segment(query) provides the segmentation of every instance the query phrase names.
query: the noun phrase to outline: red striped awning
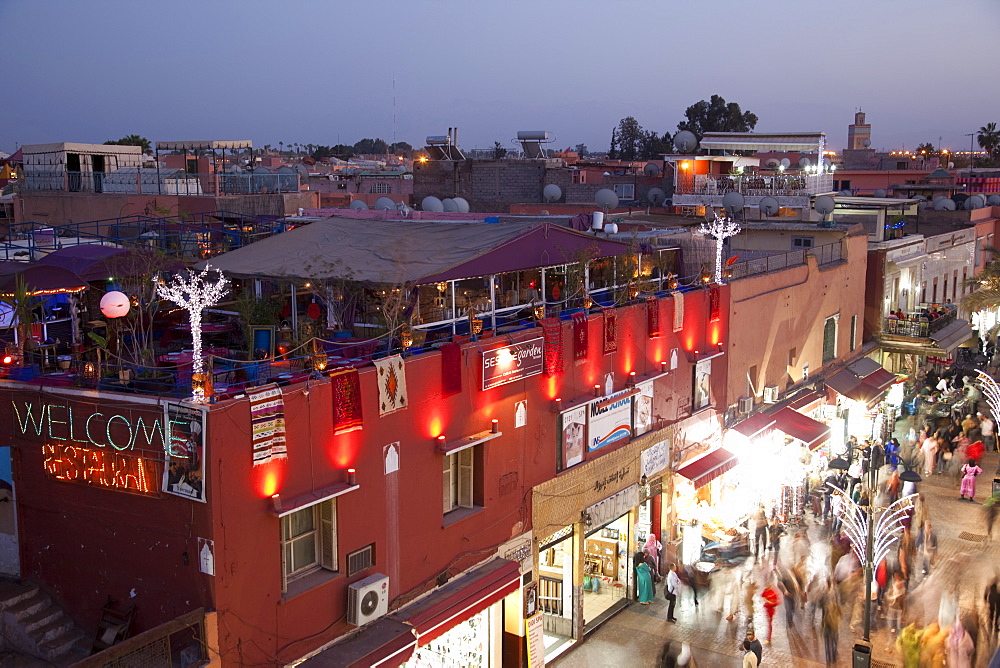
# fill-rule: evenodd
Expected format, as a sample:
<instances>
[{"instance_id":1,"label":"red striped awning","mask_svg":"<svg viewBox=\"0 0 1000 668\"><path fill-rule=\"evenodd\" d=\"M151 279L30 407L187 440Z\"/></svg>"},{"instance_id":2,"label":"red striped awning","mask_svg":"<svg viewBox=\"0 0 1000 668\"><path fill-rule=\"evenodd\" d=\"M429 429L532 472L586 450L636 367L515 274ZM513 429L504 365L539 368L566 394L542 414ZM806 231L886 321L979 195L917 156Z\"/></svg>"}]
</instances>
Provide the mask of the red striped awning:
<instances>
[{"instance_id":1,"label":"red striped awning","mask_svg":"<svg viewBox=\"0 0 1000 668\"><path fill-rule=\"evenodd\" d=\"M414 604L400 611L399 616L412 625L417 634L417 644L422 646L492 605L518 589L521 581L520 566L517 562L497 558L484 565L455 579Z\"/></svg>"},{"instance_id":2,"label":"red striped awning","mask_svg":"<svg viewBox=\"0 0 1000 668\"><path fill-rule=\"evenodd\" d=\"M391 617L385 617L365 626L347 640L334 644L301 663L302 668L397 668L410 659L417 645L416 637L411 626Z\"/></svg>"},{"instance_id":3,"label":"red striped awning","mask_svg":"<svg viewBox=\"0 0 1000 668\"><path fill-rule=\"evenodd\" d=\"M827 441L830 435L830 427L791 408L785 407L774 415L776 422L775 427L789 436L803 442L810 450L814 450Z\"/></svg>"},{"instance_id":4,"label":"red striped awning","mask_svg":"<svg viewBox=\"0 0 1000 668\"><path fill-rule=\"evenodd\" d=\"M696 489L706 485L717 477L730 470L738 464L738 457L724 448L719 448L682 467L677 473L691 481Z\"/></svg>"},{"instance_id":5,"label":"red striped awning","mask_svg":"<svg viewBox=\"0 0 1000 668\"><path fill-rule=\"evenodd\" d=\"M776 421L774 416L763 413L756 413L733 427L733 430L748 438L753 438L773 427Z\"/></svg>"},{"instance_id":6,"label":"red striped awning","mask_svg":"<svg viewBox=\"0 0 1000 668\"><path fill-rule=\"evenodd\" d=\"M863 381L868 384L881 390L885 390L897 382L897 378L895 374L882 368L867 376L863 377Z\"/></svg>"}]
</instances>

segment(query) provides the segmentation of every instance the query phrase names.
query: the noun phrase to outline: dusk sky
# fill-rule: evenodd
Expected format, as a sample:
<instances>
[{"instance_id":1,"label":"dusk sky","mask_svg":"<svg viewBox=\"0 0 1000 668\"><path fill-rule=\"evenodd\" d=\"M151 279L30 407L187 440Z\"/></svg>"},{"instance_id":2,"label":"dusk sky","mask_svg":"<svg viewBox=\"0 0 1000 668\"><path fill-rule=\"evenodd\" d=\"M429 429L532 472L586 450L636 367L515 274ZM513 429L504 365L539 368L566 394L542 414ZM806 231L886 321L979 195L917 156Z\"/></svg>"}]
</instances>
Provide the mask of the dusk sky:
<instances>
[{"instance_id":1,"label":"dusk sky","mask_svg":"<svg viewBox=\"0 0 1000 668\"><path fill-rule=\"evenodd\" d=\"M17 2L0 0L0 39L4 54L0 150L12 152L16 144L66 141L99 142L135 133L153 140L250 139L256 145L286 143L351 144L364 137L394 139L393 77L395 81L395 139L421 147L426 135L442 135L455 125L462 148L487 148L497 139L507 146L518 130L547 130L557 136L556 149L584 142L592 150L607 150L613 126L632 114L645 129L673 133L688 105L717 93L759 116L757 131L825 131L832 149L841 149L858 106L872 125L872 147L889 150L942 140L945 148L968 149L970 132L1000 117L1000 75L996 74L1000 13L999 0L843 0L839 2L714 0L709 2L480 1L189 1L151 2L90 0Z\"/></svg>"}]
</instances>

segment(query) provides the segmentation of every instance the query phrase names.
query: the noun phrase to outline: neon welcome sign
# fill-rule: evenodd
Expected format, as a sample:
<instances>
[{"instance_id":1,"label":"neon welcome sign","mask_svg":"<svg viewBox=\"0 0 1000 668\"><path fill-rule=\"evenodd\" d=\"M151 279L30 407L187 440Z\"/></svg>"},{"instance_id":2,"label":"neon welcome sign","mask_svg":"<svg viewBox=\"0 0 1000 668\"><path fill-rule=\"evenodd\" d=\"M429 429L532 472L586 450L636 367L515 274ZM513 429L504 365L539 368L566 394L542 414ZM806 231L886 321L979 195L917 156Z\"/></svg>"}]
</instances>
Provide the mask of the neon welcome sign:
<instances>
[{"instance_id":1,"label":"neon welcome sign","mask_svg":"<svg viewBox=\"0 0 1000 668\"><path fill-rule=\"evenodd\" d=\"M48 442L63 442L91 448L109 448L116 451L152 450L165 451L165 418L148 414L135 416L112 412L79 410L72 405L49 403L38 405L26 401L20 402L12 401L15 433L25 436L41 438Z\"/></svg>"}]
</instances>

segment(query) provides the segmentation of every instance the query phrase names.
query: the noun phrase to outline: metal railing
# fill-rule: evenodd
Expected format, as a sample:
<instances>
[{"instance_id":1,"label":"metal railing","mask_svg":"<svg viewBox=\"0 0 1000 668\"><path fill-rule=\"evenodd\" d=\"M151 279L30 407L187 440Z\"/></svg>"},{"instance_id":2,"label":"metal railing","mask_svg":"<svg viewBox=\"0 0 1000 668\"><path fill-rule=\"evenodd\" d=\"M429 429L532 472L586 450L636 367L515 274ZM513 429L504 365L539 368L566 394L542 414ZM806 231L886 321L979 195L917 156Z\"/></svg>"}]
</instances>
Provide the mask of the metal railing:
<instances>
[{"instance_id":1,"label":"metal railing","mask_svg":"<svg viewBox=\"0 0 1000 668\"><path fill-rule=\"evenodd\" d=\"M723 195L729 192L738 192L746 196L803 196L831 191L833 184L832 174L814 174L812 175L733 175L723 176L701 175L678 175L675 194L714 195Z\"/></svg>"},{"instance_id":2,"label":"metal railing","mask_svg":"<svg viewBox=\"0 0 1000 668\"><path fill-rule=\"evenodd\" d=\"M731 278L735 279L777 271L791 267L805 265L807 254L815 256L820 267L843 259L843 248L841 242L836 242L813 248L773 254L767 256L733 264L730 268Z\"/></svg>"},{"instance_id":3,"label":"metal railing","mask_svg":"<svg viewBox=\"0 0 1000 668\"><path fill-rule=\"evenodd\" d=\"M955 321L955 315L949 312L945 312L932 319L922 313L907 313L905 319L887 317L883 319L883 331L887 334L915 338L928 338L930 334L938 331Z\"/></svg>"},{"instance_id":4,"label":"metal railing","mask_svg":"<svg viewBox=\"0 0 1000 668\"><path fill-rule=\"evenodd\" d=\"M178 195L224 195L286 193L299 191L299 174L247 172L236 173L190 174L175 170L159 170L148 168L126 168L109 173L32 170L25 171L23 190L27 191Z\"/></svg>"}]
</instances>

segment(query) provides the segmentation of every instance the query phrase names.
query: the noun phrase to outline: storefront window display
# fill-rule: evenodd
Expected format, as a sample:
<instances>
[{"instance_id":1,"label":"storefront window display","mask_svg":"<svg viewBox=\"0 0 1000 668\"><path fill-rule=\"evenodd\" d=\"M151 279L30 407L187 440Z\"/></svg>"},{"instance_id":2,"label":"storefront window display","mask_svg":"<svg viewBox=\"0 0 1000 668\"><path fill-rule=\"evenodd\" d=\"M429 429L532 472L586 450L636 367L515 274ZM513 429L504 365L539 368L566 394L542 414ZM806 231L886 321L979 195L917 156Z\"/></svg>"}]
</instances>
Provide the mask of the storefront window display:
<instances>
[{"instance_id":1,"label":"storefront window display","mask_svg":"<svg viewBox=\"0 0 1000 668\"><path fill-rule=\"evenodd\" d=\"M547 654L551 642L559 638L568 638L573 636L573 587L574 553L573 528L569 526L546 539L539 547L538 598L538 607L546 617L546 644Z\"/></svg>"},{"instance_id":2,"label":"storefront window display","mask_svg":"<svg viewBox=\"0 0 1000 668\"><path fill-rule=\"evenodd\" d=\"M459 624L447 632L415 650L413 656L404 664L405 668L460 668L468 666L477 666L486 667L495 665L492 659L496 654L497 647L491 631L494 625L492 618L493 610L501 604L496 604Z\"/></svg>"},{"instance_id":3,"label":"storefront window display","mask_svg":"<svg viewBox=\"0 0 1000 668\"><path fill-rule=\"evenodd\" d=\"M585 535L584 544L584 567L583 604L585 624L589 625L600 615L620 601L628 598L632 583L631 557L634 550L629 551L629 515L625 514L606 525Z\"/></svg>"}]
</instances>

